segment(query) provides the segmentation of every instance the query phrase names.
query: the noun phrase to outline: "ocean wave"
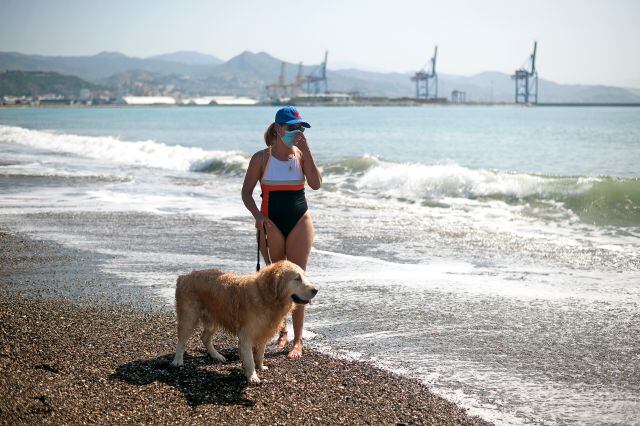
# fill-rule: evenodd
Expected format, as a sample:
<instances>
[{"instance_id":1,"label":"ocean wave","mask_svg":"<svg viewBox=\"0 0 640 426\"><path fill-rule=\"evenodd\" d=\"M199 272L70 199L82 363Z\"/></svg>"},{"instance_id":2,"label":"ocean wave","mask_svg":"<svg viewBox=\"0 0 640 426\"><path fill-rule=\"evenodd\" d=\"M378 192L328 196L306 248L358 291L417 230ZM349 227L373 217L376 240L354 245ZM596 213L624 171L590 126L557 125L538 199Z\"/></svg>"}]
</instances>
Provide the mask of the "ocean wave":
<instances>
[{"instance_id":1,"label":"ocean wave","mask_svg":"<svg viewBox=\"0 0 640 426\"><path fill-rule=\"evenodd\" d=\"M77 173L79 174L65 173L49 173L45 172L41 173L35 172L6 172L0 169L0 179L16 179L21 182L38 181L43 181L49 184L55 184L60 183L64 184L75 183L86 183L101 182L112 183L129 182L133 179L127 176L99 175Z\"/></svg>"},{"instance_id":2,"label":"ocean wave","mask_svg":"<svg viewBox=\"0 0 640 426\"><path fill-rule=\"evenodd\" d=\"M626 179L606 178L592 184L588 190L582 193L568 196L563 199L564 204L576 214L585 222L599 225L603 224L608 225L640 227L640 179Z\"/></svg>"},{"instance_id":3,"label":"ocean wave","mask_svg":"<svg viewBox=\"0 0 640 426\"><path fill-rule=\"evenodd\" d=\"M361 174L373 168L381 165L381 160L374 156L370 155L365 155L361 157L354 157L341 160L327 165L323 167L323 172L328 174L339 175L356 175Z\"/></svg>"},{"instance_id":4,"label":"ocean wave","mask_svg":"<svg viewBox=\"0 0 640 426\"><path fill-rule=\"evenodd\" d=\"M521 203L558 202L578 216L582 221L597 225L640 226L640 179L634 178L555 176L510 172L487 169L473 169L454 164L429 165L414 163L394 163L367 156L340 161L324 167L324 172L339 188L385 197L421 202L426 205L445 198L459 198L475 200L500 200L510 203Z\"/></svg>"},{"instance_id":5,"label":"ocean wave","mask_svg":"<svg viewBox=\"0 0 640 426\"><path fill-rule=\"evenodd\" d=\"M416 200L435 199L446 197L468 198L472 199L484 197L497 198L513 198L522 199L534 195L543 198L551 198L556 194L572 194L581 193L589 189L598 178L572 177L557 177L482 169L473 169L454 164L427 165L416 163L394 163L366 155L362 157L340 161L324 167L323 171L328 175L334 175L336 181L347 182L362 191L374 191L382 195Z\"/></svg>"},{"instance_id":6,"label":"ocean wave","mask_svg":"<svg viewBox=\"0 0 640 426\"><path fill-rule=\"evenodd\" d=\"M50 151L68 153L120 164L157 168L170 170L237 174L243 172L248 164L248 158L239 151L211 151L193 147L186 147L178 145L169 145L151 140L141 141L124 141L114 137L106 136L88 136L32 130L14 126L0 126L0 140Z\"/></svg>"}]
</instances>

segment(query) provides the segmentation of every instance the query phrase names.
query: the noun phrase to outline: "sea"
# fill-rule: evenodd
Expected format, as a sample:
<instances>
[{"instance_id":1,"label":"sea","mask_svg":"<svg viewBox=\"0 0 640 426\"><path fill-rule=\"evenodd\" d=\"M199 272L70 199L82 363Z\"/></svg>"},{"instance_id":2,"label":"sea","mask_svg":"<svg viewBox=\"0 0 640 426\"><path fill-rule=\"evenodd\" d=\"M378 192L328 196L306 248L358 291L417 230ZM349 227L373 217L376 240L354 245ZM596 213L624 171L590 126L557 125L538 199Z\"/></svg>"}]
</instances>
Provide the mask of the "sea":
<instances>
[{"instance_id":1,"label":"sea","mask_svg":"<svg viewBox=\"0 0 640 426\"><path fill-rule=\"evenodd\" d=\"M308 266L308 277L320 289L315 301L307 310L305 344L331 355L365 362L420 380L437 393L495 424L640 424L640 107L427 106L423 107L300 107L299 112L313 126L304 133L325 180L322 189L305 191L317 233ZM263 133L278 107L121 107L0 109L0 222L28 235L108 257L101 270L154 295L152 299L172 307L176 276L189 270L214 267L241 273L253 273L256 261L254 220L241 201L241 184L251 154L264 148Z\"/></svg>"}]
</instances>

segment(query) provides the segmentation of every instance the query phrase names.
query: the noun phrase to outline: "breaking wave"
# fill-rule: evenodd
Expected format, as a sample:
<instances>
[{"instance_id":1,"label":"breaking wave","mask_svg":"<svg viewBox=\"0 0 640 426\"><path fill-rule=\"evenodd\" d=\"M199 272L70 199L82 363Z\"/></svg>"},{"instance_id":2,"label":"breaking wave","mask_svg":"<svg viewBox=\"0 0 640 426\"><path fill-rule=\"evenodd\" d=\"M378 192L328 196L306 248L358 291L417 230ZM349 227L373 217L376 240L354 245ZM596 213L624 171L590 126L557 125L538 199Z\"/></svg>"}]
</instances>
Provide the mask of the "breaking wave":
<instances>
[{"instance_id":1,"label":"breaking wave","mask_svg":"<svg viewBox=\"0 0 640 426\"><path fill-rule=\"evenodd\" d=\"M493 199L516 203L559 202L585 222L597 225L640 226L640 179L634 178L555 176L510 172L485 169L471 169L456 164L428 165L413 163L392 163L369 156L344 160L329 165L324 168L326 174L333 177L338 187L381 196L414 201L431 201L446 198Z\"/></svg>"},{"instance_id":2,"label":"breaking wave","mask_svg":"<svg viewBox=\"0 0 640 426\"><path fill-rule=\"evenodd\" d=\"M218 173L227 173L236 174L247 168L248 158L239 151L210 151L195 147L185 147L177 145L169 145L151 140L141 141L125 141L109 136L100 137L48 132L28 129L12 126L0 126L0 140L23 145L38 149L67 153L100 160L122 164L173 170Z\"/></svg>"}]
</instances>

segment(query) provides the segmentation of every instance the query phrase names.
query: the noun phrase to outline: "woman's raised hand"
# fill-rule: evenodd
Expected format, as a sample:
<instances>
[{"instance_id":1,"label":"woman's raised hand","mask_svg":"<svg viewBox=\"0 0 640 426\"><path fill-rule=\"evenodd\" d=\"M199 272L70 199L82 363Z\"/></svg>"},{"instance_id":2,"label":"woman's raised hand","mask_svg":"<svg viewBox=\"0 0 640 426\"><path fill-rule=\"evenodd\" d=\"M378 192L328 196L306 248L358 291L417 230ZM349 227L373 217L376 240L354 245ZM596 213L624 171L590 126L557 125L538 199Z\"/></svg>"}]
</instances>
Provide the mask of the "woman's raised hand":
<instances>
[{"instance_id":1,"label":"woman's raised hand","mask_svg":"<svg viewBox=\"0 0 640 426\"><path fill-rule=\"evenodd\" d=\"M307 142L306 138L302 132L298 132L295 137L294 144L296 146L304 153L305 152L309 152L310 149Z\"/></svg>"}]
</instances>

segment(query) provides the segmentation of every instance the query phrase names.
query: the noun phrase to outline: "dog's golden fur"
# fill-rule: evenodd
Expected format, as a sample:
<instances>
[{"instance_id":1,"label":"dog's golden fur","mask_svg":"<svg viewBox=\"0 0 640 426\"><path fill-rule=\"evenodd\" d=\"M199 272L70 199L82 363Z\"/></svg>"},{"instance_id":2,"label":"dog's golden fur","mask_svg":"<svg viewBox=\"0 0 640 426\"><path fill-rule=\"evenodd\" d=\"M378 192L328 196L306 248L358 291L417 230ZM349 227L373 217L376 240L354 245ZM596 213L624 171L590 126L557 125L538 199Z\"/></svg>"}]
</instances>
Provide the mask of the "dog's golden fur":
<instances>
[{"instance_id":1,"label":"dog's golden fur","mask_svg":"<svg viewBox=\"0 0 640 426\"><path fill-rule=\"evenodd\" d=\"M238 275L214 269L195 271L179 277L176 286L176 308L178 324L178 342L173 364L179 366L183 364L184 345L199 323L203 325L202 340L212 358L224 362L225 358L217 352L211 343L211 339L215 332L221 329L238 336L240 357L247 377L250 382L259 382L255 369L266 369L263 364L265 346L276 333L286 316L294 307L294 299L299 303L307 303L318 291L307 281L301 268L289 261L281 261L271 265L252 275Z\"/></svg>"}]
</instances>

